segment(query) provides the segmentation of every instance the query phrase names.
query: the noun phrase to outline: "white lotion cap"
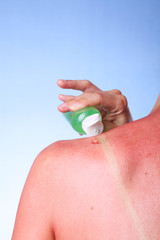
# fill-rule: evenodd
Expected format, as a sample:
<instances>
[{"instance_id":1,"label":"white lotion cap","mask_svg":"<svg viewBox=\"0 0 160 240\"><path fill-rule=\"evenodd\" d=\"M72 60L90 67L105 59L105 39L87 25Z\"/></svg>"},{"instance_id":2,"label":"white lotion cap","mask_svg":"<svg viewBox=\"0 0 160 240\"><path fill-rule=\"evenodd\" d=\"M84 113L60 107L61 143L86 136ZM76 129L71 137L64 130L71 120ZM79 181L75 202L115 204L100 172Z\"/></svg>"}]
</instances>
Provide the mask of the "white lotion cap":
<instances>
[{"instance_id":1,"label":"white lotion cap","mask_svg":"<svg viewBox=\"0 0 160 240\"><path fill-rule=\"evenodd\" d=\"M93 114L85 118L82 122L82 127L83 129L89 137L94 136L95 136L102 133L103 132L103 128L104 128L103 124L101 120L101 116L97 113L95 114Z\"/></svg>"}]
</instances>

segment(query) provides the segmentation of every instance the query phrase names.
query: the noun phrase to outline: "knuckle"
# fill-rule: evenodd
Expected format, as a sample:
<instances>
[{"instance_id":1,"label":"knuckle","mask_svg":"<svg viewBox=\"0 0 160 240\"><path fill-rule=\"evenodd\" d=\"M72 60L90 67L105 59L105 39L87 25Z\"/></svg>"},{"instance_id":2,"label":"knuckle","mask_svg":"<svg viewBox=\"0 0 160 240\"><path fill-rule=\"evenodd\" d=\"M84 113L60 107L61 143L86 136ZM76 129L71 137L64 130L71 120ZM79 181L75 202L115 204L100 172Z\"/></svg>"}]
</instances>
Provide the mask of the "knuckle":
<instances>
[{"instance_id":1,"label":"knuckle","mask_svg":"<svg viewBox=\"0 0 160 240\"><path fill-rule=\"evenodd\" d=\"M84 80L85 82L86 87L88 88L92 83L88 80Z\"/></svg>"},{"instance_id":2,"label":"knuckle","mask_svg":"<svg viewBox=\"0 0 160 240\"><path fill-rule=\"evenodd\" d=\"M115 94L122 95L122 92L120 90L116 89L113 90Z\"/></svg>"},{"instance_id":3,"label":"knuckle","mask_svg":"<svg viewBox=\"0 0 160 240\"><path fill-rule=\"evenodd\" d=\"M128 104L127 99L127 98L123 95L120 96L121 102L123 104L124 108L127 107Z\"/></svg>"},{"instance_id":4,"label":"knuckle","mask_svg":"<svg viewBox=\"0 0 160 240\"><path fill-rule=\"evenodd\" d=\"M102 92L96 92L97 96L100 98L102 98L103 94Z\"/></svg>"},{"instance_id":5,"label":"knuckle","mask_svg":"<svg viewBox=\"0 0 160 240\"><path fill-rule=\"evenodd\" d=\"M94 92L96 99L97 97L98 102L102 102L103 96L104 95L100 92L96 92L95 94Z\"/></svg>"}]
</instances>

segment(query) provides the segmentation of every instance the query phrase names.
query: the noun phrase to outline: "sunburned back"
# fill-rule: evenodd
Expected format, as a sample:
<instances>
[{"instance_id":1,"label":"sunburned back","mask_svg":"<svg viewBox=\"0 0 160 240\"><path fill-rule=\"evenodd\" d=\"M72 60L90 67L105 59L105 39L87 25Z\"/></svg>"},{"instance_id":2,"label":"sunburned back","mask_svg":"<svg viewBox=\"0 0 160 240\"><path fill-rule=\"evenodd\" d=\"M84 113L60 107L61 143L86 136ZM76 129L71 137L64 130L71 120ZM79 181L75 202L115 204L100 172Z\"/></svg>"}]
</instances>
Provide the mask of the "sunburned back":
<instances>
[{"instance_id":1,"label":"sunburned back","mask_svg":"<svg viewBox=\"0 0 160 240\"><path fill-rule=\"evenodd\" d=\"M53 227L56 240L117 240L159 240L160 232L160 134L160 114L156 113L148 117L108 132L103 134L96 138L88 138L80 140L68 141L62 141L57 144L57 154L58 164L56 164L56 172L53 178L55 197L53 207Z\"/></svg>"},{"instance_id":2,"label":"sunburned back","mask_svg":"<svg viewBox=\"0 0 160 240\"><path fill-rule=\"evenodd\" d=\"M40 153L33 165L25 184L18 210L15 227L13 233L12 240L76 240L160 240L160 130L160 111L145 118L104 133L95 138L87 138L79 140L65 141L56 142L48 147Z\"/></svg>"}]
</instances>

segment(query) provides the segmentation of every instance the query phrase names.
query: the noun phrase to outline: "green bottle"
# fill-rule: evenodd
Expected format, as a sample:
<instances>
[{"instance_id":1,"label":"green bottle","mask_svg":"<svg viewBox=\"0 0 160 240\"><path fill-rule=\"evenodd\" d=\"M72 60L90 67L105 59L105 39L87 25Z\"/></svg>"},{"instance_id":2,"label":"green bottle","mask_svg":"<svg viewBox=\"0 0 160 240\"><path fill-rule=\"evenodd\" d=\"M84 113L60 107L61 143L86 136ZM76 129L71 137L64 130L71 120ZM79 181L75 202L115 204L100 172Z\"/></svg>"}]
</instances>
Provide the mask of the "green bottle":
<instances>
[{"instance_id":1,"label":"green bottle","mask_svg":"<svg viewBox=\"0 0 160 240\"><path fill-rule=\"evenodd\" d=\"M78 132L80 134L86 134L89 136L94 136L102 133L103 131L103 127L102 118L100 112L95 108L90 106L81 109L74 112L70 111L62 114L65 116L65 117L71 124L74 130Z\"/></svg>"}]
</instances>

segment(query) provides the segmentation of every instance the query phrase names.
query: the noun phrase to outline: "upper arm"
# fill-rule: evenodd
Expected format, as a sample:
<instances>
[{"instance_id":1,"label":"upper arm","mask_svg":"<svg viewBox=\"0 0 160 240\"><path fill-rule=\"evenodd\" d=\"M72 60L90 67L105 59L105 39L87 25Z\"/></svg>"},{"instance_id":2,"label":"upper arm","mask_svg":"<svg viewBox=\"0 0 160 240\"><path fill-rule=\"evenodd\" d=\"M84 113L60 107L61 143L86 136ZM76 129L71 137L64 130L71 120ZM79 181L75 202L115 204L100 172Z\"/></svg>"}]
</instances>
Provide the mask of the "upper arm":
<instances>
[{"instance_id":1,"label":"upper arm","mask_svg":"<svg viewBox=\"0 0 160 240\"><path fill-rule=\"evenodd\" d=\"M50 164L51 161L54 162L56 157L55 155L56 151L56 144L53 144L53 146L46 150L42 151L37 158L34 163L29 174L24 187L20 201L16 218L15 225L13 233L12 240L54 240L53 223L53 210L52 208L54 204L54 198L55 194L54 191L53 180L51 179ZM51 181L52 183L52 192L51 189Z\"/></svg>"}]
</instances>

